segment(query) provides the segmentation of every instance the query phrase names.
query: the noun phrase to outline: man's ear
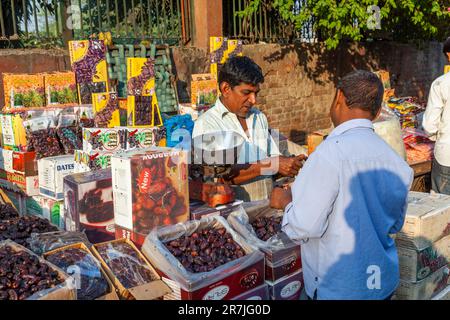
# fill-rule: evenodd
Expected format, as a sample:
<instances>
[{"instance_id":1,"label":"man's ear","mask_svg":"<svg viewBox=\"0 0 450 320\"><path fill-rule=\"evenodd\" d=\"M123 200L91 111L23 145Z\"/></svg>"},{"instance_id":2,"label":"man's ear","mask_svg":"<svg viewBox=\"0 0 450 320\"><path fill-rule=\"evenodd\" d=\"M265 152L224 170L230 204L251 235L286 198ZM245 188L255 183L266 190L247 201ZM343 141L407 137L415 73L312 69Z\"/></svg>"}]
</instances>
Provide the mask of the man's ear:
<instances>
[{"instance_id":1,"label":"man's ear","mask_svg":"<svg viewBox=\"0 0 450 320\"><path fill-rule=\"evenodd\" d=\"M341 109L342 107L346 106L346 100L344 95L342 91L343 90L338 89L337 91L336 102L336 107L337 109Z\"/></svg>"},{"instance_id":2,"label":"man's ear","mask_svg":"<svg viewBox=\"0 0 450 320\"><path fill-rule=\"evenodd\" d=\"M224 96L226 98L229 93L231 89L231 85L230 87L229 83L224 81L225 82L220 83L219 88L222 96Z\"/></svg>"}]
</instances>

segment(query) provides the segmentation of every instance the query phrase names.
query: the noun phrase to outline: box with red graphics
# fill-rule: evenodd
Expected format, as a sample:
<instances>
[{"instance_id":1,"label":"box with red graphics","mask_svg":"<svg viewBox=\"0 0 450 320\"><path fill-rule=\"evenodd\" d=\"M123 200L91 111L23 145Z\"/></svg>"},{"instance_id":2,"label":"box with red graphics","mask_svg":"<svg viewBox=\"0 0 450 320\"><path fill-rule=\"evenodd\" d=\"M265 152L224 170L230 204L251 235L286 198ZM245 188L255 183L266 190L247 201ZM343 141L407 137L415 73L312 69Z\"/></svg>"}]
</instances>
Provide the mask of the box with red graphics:
<instances>
[{"instance_id":1,"label":"box with red graphics","mask_svg":"<svg viewBox=\"0 0 450 320\"><path fill-rule=\"evenodd\" d=\"M303 274L302 270L301 270L293 274L280 279L275 282L267 281L266 282L269 286L269 293L273 301L274 300L299 300L302 290L304 285Z\"/></svg>"},{"instance_id":2,"label":"box with red graphics","mask_svg":"<svg viewBox=\"0 0 450 320\"><path fill-rule=\"evenodd\" d=\"M145 237L155 226L168 225L187 221L189 217L189 203L187 165L187 152L177 149L158 147L153 147L146 149L129 151L121 154L114 155L111 159L111 163L114 199L114 216L116 228L116 238L128 238L139 246L143 243Z\"/></svg>"}]
</instances>

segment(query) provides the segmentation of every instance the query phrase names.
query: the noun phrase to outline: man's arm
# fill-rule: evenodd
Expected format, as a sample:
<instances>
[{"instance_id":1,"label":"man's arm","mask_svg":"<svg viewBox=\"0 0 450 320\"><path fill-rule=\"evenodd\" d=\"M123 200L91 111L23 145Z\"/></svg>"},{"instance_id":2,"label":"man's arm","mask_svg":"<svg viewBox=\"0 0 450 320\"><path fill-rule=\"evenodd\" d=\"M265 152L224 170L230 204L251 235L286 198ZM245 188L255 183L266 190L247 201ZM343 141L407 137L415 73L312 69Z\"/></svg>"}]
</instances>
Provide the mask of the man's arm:
<instances>
[{"instance_id":1,"label":"man's arm","mask_svg":"<svg viewBox=\"0 0 450 320\"><path fill-rule=\"evenodd\" d=\"M424 114L422 127L425 131L430 137L431 140L436 140L436 135L438 131L441 117L442 113L445 103L443 95L441 88L440 82L435 81L432 85L430 91L427 106Z\"/></svg>"},{"instance_id":2,"label":"man's arm","mask_svg":"<svg viewBox=\"0 0 450 320\"><path fill-rule=\"evenodd\" d=\"M311 156L306 163L292 186L292 202L286 206L283 221L283 229L290 238L297 239L320 238L326 230L328 225L328 216L332 213L334 204L339 191L339 177L337 167L329 161L320 152L316 151Z\"/></svg>"}]
</instances>

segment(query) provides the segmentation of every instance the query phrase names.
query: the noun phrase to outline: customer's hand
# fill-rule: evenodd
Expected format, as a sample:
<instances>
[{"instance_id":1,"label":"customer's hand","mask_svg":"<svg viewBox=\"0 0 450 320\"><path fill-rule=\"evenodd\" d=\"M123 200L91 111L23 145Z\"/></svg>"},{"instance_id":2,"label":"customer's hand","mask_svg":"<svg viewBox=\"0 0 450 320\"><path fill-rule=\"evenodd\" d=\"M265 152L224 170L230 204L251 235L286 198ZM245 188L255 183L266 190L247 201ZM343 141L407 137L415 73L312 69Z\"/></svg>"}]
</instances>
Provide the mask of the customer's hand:
<instances>
[{"instance_id":1,"label":"customer's hand","mask_svg":"<svg viewBox=\"0 0 450 320\"><path fill-rule=\"evenodd\" d=\"M279 159L279 164L278 171L282 176L293 177L297 175L300 169L303 165L303 161L307 159L308 158L304 155L303 154L293 157L288 157L280 156Z\"/></svg>"},{"instance_id":2,"label":"customer's hand","mask_svg":"<svg viewBox=\"0 0 450 320\"><path fill-rule=\"evenodd\" d=\"M270 207L277 209L281 209L284 210L284 209L292 200L292 195L290 187L280 188L281 187L277 187L272 190L270 201Z\"/></svg>"}]
</instances>

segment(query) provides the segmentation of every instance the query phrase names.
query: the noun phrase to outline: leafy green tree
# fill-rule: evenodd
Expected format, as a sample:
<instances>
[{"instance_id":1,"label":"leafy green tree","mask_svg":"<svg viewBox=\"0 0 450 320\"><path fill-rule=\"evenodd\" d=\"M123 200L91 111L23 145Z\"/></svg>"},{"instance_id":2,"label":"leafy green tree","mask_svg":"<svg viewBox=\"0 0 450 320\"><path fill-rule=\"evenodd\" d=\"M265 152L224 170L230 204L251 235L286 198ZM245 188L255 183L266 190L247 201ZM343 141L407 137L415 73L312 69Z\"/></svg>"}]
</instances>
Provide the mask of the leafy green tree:
<instances>
[{"instance_id":1,"label":"leafy green tree","mask_svg":"<svg viewBox=\"0 0 450 320\"><path fill-rule=\"evenodd\" d=\"M450 21L450 0L441 0L437 1L429 0L248 0L246 8L236 14L241 17L248 17L255 13L262 6L276 11L284 21L291 24L299 30L314 17L315 23L315 31L319 38L326 43L328 49L336 48L341 40L352 40L359 41L370 38L386 37L399 41L441 39L448 36Z\"/></svg>"}]
</instances>

